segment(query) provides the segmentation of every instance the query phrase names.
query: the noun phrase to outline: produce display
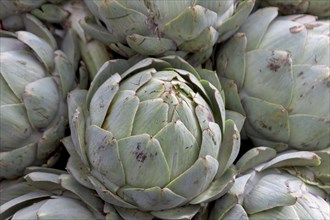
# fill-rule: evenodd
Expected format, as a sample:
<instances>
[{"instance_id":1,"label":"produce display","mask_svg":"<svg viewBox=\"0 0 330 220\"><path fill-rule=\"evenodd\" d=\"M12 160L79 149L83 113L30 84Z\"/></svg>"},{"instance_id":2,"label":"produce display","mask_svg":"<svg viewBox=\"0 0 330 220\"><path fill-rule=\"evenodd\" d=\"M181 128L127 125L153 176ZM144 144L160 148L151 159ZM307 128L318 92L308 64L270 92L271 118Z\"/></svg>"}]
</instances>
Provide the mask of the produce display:
<instances>
[{"instance_id":1,"label":"produce display","mask_svg":"<svg viewBox=\"0 0 330 220\"><path fill-rule=\"evenodd\" d=\"M67 219L140 220L278 220L291 219L330 220L330 2L323 0L118 0L0 0L0 219L9 220L27 219L44 220Z\"/></svg>"}]
</instances>

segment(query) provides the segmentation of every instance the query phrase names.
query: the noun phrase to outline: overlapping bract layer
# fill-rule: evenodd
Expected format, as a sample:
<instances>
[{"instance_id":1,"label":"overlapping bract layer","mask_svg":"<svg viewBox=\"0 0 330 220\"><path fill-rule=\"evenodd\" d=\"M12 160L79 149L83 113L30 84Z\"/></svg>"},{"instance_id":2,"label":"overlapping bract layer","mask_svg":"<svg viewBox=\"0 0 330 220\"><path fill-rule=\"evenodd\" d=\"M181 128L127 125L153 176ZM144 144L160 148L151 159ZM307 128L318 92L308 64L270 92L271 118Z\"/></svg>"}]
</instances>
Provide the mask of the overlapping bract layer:
<instances>
[{"instance_id":1,"label":"overlapping bract layer","mask_svg":"<svg viewBox=\"0 0 330 220\"><path fill-rule=\"evenodd\" d=\"M43 5L47 5L47 3L55 4L59 3L64 0L2 0L0 3L0 9L1 7L0 14L0 19L3 19L12 15L15 15L30 11L38 8Z\"/></svg>"},{"instance_id":2,"label":"overlapping bract layer","mask_svg":"<svg viewBox=\"0 0 330 220\"><path fill-rule=\"evenodd\" d=\"M97 191L101 198L112 204L124 219L135 219L137 215L144 219L150 219L157 217L163 219L173 218L178 219L191 218L200 210L200 203L211 201L223 195L232 184L235 171L231 166L238 153L240 141L239 133L233 120L225 120L224 104L222 99L220 84L214 72L206 70L196 70L181 58L174 56L157 59L149 58L141 60L134 65L125 60L113 60L105 63L94 79L89 91L79 90L72 92L68 97L71 136L63 140L71 156L67 168L74 177L84 185Z\"/></svg>"},{"instance_id":3,"label":"overlapping bract layer","mask_svg":"<svg viewBox=\"0 0 330 220\"><path fill-rule=\"evenodd\" d=\"M56 153L60 140L64 135L64 130L67 123L67 115L66 94L74 87L74 73L71 63L68 62L66 56L60 51L56 51L45 41L32 33L24 31L20 31L15 33L3 32L0 39L1 47L0 55L1 89L0 96L1 104L0 108L1 112L0 118L1 122L0 131L1 148L0 159L0 165L1 169L0 178L11 178L18 177L27 166L36 165L40 165L44 163L52 163L50 158Z\"/></svg>"},{"instance_id":4,"label":"overlapping bract layer","mask_svg":"<svg viewBox=\"0 0 330 220\"><path fill-rule=\"evenodd\" d=\"M280 151L290 146L297 149L316 150L330 147L330 101L329 96L330 92L329 57L329 21L316 21L315 17L307 15L301 15L282 17L277 17L277 8L264 8L254 13L242 26L238 33L220 49L217 60L217 72L221 75L226 97L226 106L247 116L244 132L258 145L272 146Z\"/></svg>"},{"instance_id":5,"label":"overlapping bract layer","mask_svg":"<svg viewBox=\"0 0 330 220\"><path fill-rule=\"evenodd\" d=\"M330 2L326 0L274 0L260 0L260 5L261 7L274 6L279 7L280 12L286 15L295 14L299 14L304 13L318 16L319 17L329 17L330 15Z\"/></svg>"},{"instance_id":6,"label":"overlapping bract layer","mask_svg":"<svg viewBox=\"0 0 330 220\"><path fill-rule=\"evenodd\" d=\"M27 175L23 178L15 180L5 180L0 183L1 196L0 211L1 219L12 219L10 220L21 219L49 220L56 219L75 219L79 220L98 219L105 219L106 213L105 215L104 203L93 191L84 187L74 180L73 177L64 171L37 167L30 167L27 171ZM121 218L113 211L107 220L118 220Z\"/></svg>"},{"instance_id":7,"label":"overlapping bract layer","mask_svg":"<svg viewBox=\"0 0 330 220\"><path fill-rule=\"evenodd\" d=\"M289 174L286 170L291 169L298 168L302 170L312 167L317 169L321 159L315 153L303 151L287 152L277 155L274 149L263 147L258 147L249 151L237 162L237 166L242 174L236 180L234 185L227 194L218 200L211 212L210 219L214 220L239 219L247 220L258 219L316 219L325 220L330 218L330 213L329 196L326 192L315 186L308 184L301 179L294 175Z\"/></svg>"},{"instance_id":8,"label":"overlapping bract layer","mask_svg":"<svg viewBox=\"0 0 330 220\"><path fill-rule=\"evenodd\" d=\"M190 63L198 65L209 58L216 42L223 41L232 35L244 21L251 11L254 5L254 0L234 1L235 0L220 1L198 0L171 1L170 5L167 1L162 0L152 1L137 1L121 0L95 1L85 0L86 4L95 17L96 21L90 18L81 23L87 33L96 39L109 44L113 50L126 57L129 57L137 53L148 56L162 56L168 52L175 53L177 52L187 58Z\"/></svg>"}]
</instances>

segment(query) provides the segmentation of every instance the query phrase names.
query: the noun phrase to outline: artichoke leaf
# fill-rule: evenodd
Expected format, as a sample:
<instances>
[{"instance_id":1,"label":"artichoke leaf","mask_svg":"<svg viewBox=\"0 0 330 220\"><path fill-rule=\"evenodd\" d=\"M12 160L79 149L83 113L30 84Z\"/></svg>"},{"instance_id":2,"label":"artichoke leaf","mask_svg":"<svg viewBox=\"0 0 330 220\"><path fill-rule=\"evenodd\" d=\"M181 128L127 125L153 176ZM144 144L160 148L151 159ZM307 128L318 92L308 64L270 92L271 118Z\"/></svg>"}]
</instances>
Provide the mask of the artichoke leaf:
<instances>
[{"instance_id":1,"label":"artichoke leaf","mask_svg":"<svg viewBox=\"0 0 330 220\"><path fill-rule=\"evenodd\" d=\"M120 207L132 209L137 208L137 207L127 202L116 194L112 193L109 189L105 188L105 187L102 183L92 176L87 177L93 186L93 189L96 190L97 193L103 201L107 202L115 206L120 206Z\"/></svg>"},{"instance_id":2,"label":"artichoke leaf","mask_svg":"<svg viewBox=\"0 0 330 220\"><path fill-rule=\"evenodd\" d=\"M136 96L135 92L130 90L122 90L117 93L112 102L108 110L108 114L105 119L102 126L103 129L111 132L114 137L118 140L130 136L132 133L134 121L136 119L140 101L138 96ZM144 127L138 127L141 129Z\"/></svg>"},{"instance_id":3,"label":"artichoke leaf","mask_svg":"<svg viewBox=\"0 0 330 220\"><path fill-rule=\"evenodd\" d=\"M258 171L261 171L266 169L279 167L290 166L319 166L321 162L319 157L316 153L307 151L298 151L296 152L292 152L284 153L281 155L279 155L273 159L264 164L260 167L259 166Z\"/></svg>"},{"instance_id":4,"label":"artichoke leaf","mask_svg":"<svg viewBox=\"0 0 330 220\"><path fill-rule=\"evenodd\" d=\"M104 82L96 91L90 102L89 109L91 113L90 115L91 119L91 124L101 127L107 114L110 105L113 99L117 93L119 89L119 82L121 81L121 77L116 73Z\"/></svg>"},{"instance_id":5,"label":"artichoke leaf","mask_svg":"<svg viewBox=\"0 0 330 220\"><path fill-rule=\"evenodd\" d=\"M238 33L228 40L228 41L220 50L217 60L216 64L217 74L225 78L229 77L234 80L237 85L238 89L242 88L243 84L245 80L246 68L246 55L247 39L245 33ZM223 80L220 80L221 85ZM225 100L230 100L229 98Z\"/></svg>"},{"instance_id":6,"label":"artichoke leaf","mask_svg":"<svg viewBox=\"0 0 330 220\"><path fill-rule=\"evenodd\" d=\"M207 155L203 158L198 158L194 164L188 169L179 176L170 182L166 187L175 193L184 197L188 199L191 199L195 197L206 190L209 186L213 180L217 172L218 168L218 161L212 157ZM191 187L185 187L189 185Z\"/></svg>"},{"instance_id":7,"label":"artichoke leaf","mask_svg":"<svg viewBox=\"0 0 330 220\"><path fill-rule=\"evenodd\" d=\"M59 108L60 104L60 92L54 79L50 77L46 77L33 82L28 84L25 88L23 95L23 99L27 112L28 117L33 127L41 130L49 126L51 122L55 117Z\"/></svg>"},{"instance_id":8,"label":"artichoke leaf","mask_svg":"<svg viewBox=\"0 0 330 220\"><path fill-rule=\"evenodd\" d=\"M125 197L126 200L130 201L130 203L135 204L140 210L149 211L158 211L175 208L187 202L187 199L181 196L176 194L167 188L154 187L145 189L139 188L124 187L118 191L118 194Z\"/></svg>"},{"instance_id":9,"label":"artichoke leaf","mask_svg":"<svg viewBox=\"0 0 330 220\"><path fill-rule=\"evenodd\" d=\"M226 220L237 219L235 218L242 220L251 220L251 219L244 209L240 204L237 204L225 214L221 220Z\"/></svg>"},{"instance_id":10,"label":"artichoke leaf","mask_svg":"<svg viewBox=\"0 0 330 220\"><path fill-rule=\"evenodd\" d=\"M88 148L88 152L87 152L89 160L91 167L95 169L102 174L107 178L113 183L119 186L125 185L125 175L124 170L119 153L118 145L117 141L111 132L102 129L94 125L88 127L86 133L86 140Z\"/></svg>"},{"instance_id":11,"label":"artichoke leaf","mask_svg":"<svg viewBox=\"0 0 330 220\"><path fill-rule=\"evenodd\" d=\"M95 93L102 84L111 76L117 73L122 74L129 66L128 61L123 59L113 59L115 60L110 60L104 63L99 69L91 83L90 87L88 91L87 99L86 101L87 105L90 104L91 100Z\"/></svg>"},{"instance_id":12,"label":"artichoke leaf","mask_svg":"<svg viewBox=\"0 0 330 220\"><path fill-rule=\"evenodd\" d=\"M254 0L244 0L239 3L234 14L225 20L219 19L215 25L215 29L219 32L218 42L226 40L236 32L241 25L245 22L246 22L246 19L250 14L254 6L255 2Z\"/></svg>"},{"instance_id":13,"label":"artichoke leaf","mask_svg":"<svg viewBox=\"0 0 330 220\"><path fill-rule=\"evenodd\" d=\"M277 154L275 150L271 148L267 147L255 147L248 151L238 160L236 164L235 164L241 174L255 167L260 164L268 161L274 158L275 158L276 154Z\"/></svg>"},{"instance_id":14,"label":"artichoke leaf","mask_svg":"<svg viewBox=\"0 0 330 220\"><path fill-rule=\"evenodd\" d=\"M73 192L76 195L87 205L96 212L101 213L102 213L104 205L104 202L99 198L95 196L94 195L94 191L92 190L87 189L84 187L74 179L71 175L67 174L63 174L58 177L60 181L62 187L69 191Z\"/></svg>"},{"instance_id":15,"label":"artichoke leaf","mask_svg":"<svg viewBox=\"0 0 330 220\"><path fill-rule=\"evenodd\" d=\"M125 80L127 76L130 76L136 73L143 72L141 71L147 70L152 68L157 70L158 71L164 70L164 69L168 68L172 68L172 66L167 62L163 59L151 58L147 58L142 60L141 61L136 63L121 74L122 79L123 77Z\"/></svg>"},{"instance_id":16,"label":"artichoke leaf","mask_svg":"<svg viewBox=\"0 0 330 220\"><path fill-rule=\"evenodd\" d=\"M162 219L175 220L179 220L192 219L197 213L200 209L200 206L198 205L186 205L188 206L184 206L171 209L167 210L159 211L152 211L151 214L158 218Z\"/></svg>"},{"instance_id":17,"label":"artichoke leaf","mask_svg":"<svg viewBox=\"0 0 330 220\"><path fill-rule=\"evenodd\" d=\"M88 210L82 202L76 199L64 197L58 197L44 201L38 202L41 203L40 207L31 207L31 206L21 210L14 215L13 218L22 219L31 219L32 215L36 218L38 216L40 220L55 219L77 219L84 220L93 219L94 217L93 213Z\"/></svg>"},{"instance_id":18,"label":"artichoke leaf","mask_svg":"<svg viewBox=\"0 0 330 220\"><path fill-rule=\"evenodd\" d=\"M57 5L51 4L44 4L39 8L35 9L30 12L39 19L46 22L55 23L60 23L65 22L65 18L66 20L69 15L69 12L65 10L61 7Z\"/></svg>"},{"instance_id":19,"label":"artichoke leaf","mask_svg":"<svg viewBox=\"0 0 330 220\"><path fill-rule=\"evenodd\" d=\"M300 114L313 115L326 118L330 118L329 108L330 104L330 98L325 98L329 97L330 91L329 82L330 84L330 71L329 66L317 65L293 65L293 73L295 84L295 88L292 99L291 103L288 107L291 115ZM319 97L324 97L324 98L320 104Z\"/></svg>"},{"instance_id":20,"label":"artichoke leaf","mask_svg":"<svg viewBox=\"0 0 330 220\"><path fill-rule=\"evenodd\" d=\"M275 50L276 51L264 50L255 50L247 53L246 58L246 73L244 87L244 92L241 96L246 94L262 100L266 100L271 103L281 105L286 108L291 101L293 93L293 89L294 85L292 69L292 62L291 57L289 53L285 51Z\"/></svg>"},{"instance_id":21,"label":"artichoke leaf","mask_svg":"<svg viewBox=\"0 0 330 220\"><path fill-rule=\"evenodd\" d=\"M199 36L191 40L186 41L179 45L179 49L185 51L193 53L198 53L204 51L206 51L214 46L218 39L219 33L211 26L203 30Z\"/></svg>"},{"instance_id":22,"label":"artichoke leaf","mask_svg":"<svg viewBox=\"0 0 330 220\"><path fill-rule=\"evenodd\" d=\"M316 150L324 149L325 147L329 147L330 139L329 133L330 131L330 122L329 118L322 118L315 116L311 115L299 114L294 115L290 115L289 119L291 130L291 134L289 142L290 145L294 146L298 149L305 150L303 149ZM306 129L306 125L308 125L308 129Z\"/></svg>"},{"instance_id":23,"label":"artichoke leaf","mask_svg":"<svg viewBox=\"0 0 330 220\"><path fill-rule=\"evenodd\" d=\"M218 160L219 162L219 169L218 171L219 175L220 175L228 169L233 163L238 155L240 148L240 134L233 120L228 119L225 123L225 130L224 134L220 148Z\"/></svg>"},{"instance_id":24,"label":"artichoke leaf","mask_svg":"<svg viewBox=\"0 0 330 220\"><path fill-rule=\"evenodd\" d=\"M149 101L153 99L157 99L165 97L167 97L170 92L172 88L172 84L169 82L165 82L154 77L137 91L136 94L142 103L144 101ZM169 95L173 96L175 95L171 94ZM164 99L164 103L166 102Z\"/></svg>"},{"instance_id":25,"label":"artichoke leaf","mask_svg":"<svg viewBox=\"0 0 330 220\"><path fill-rule=\"evenodd\" d=\"M141 134L146 133L152 136L156 135L167 123L169 114L169 104L168 104L163 100L159 98L157 99L153 99L144 101L140 103L136 112L135 118L133 119L134 121L132 132L132 135L137 135Z\"/></svg>"},{"instance_id":26,"label":"artichoke leaf","mask_svg":"<svg viewBox=\"0 0 330 220\"><path fill-rule=\"evenodd\" d=\"M267 31L269 26L278 15L278 8L274 7L270 7L265 9L256 11L256 12L251 15L240 28L238 31L246 34L247 39L249 39L249 41L246 49L249 51L259 48L259 46L264 36ZM254 25L257 24L259 25Z\"/></svg>"},{"instance_id":27,"label":"artichoke leaf","mask_svg":"<svg viewBox=\"0 0 330 220\"><path fill-rule=\"evenodd\" d=\"M201 34L203 30L210 26L214 24L217 18L217 14L210 10L205 10L205 8L199 5L194 5L196 6L188 7L185 9L175 18L162 26L160 30L168 37L175 40L176 44L180 44L184 41L193 39L197 37Z\"/></svg>"},{"instance_id":28,"label":"artichoke leaf","mask_svg":"<svg viewBox=\"0 0 330 220\"><path fill-rule=\"evenodd\" d=\"M299 179L292 177L288 179L288 176L283 174L269 174L267 175L263 175L259 180L254 186L252 190L246 194L243 204L247 213L252 214L273 208L277 207L286 206L290 206L295 204L299 195L295 194L296 192L300 192L302 186L299 183ZM276 180L276 183L273 181Z\"/></svg>"},{"instance_id":29,"label":"artichoke leaf","mask_svg":"<svg viewBox=\"0 0 330 220\"><path fill-rule=\"evenodd\" d=\"M25 14L24 13L23 18L24 25L27 31L33 33L39 37L44 40L55 50L57 49L57 43L55 38L50 31L41 21L31 14Z\"/></svg>"},{"instance_id":30,"label":"artichoke leaf","mask_svg":"<svg viewBox=\"0 0 330 220\"><path fill-rule=\"evenodd\" d=\"M28 83L36 81L36 80L44 78L47 74L44 68L37 59L33 56L31 52L27 51L9 51L1 53L0 58L0 71L2 76L5 80L15 95L20 99L24 91L25 87Z\"/></svg>"},{"instance_id":31,"label":"artichoke leaf","mask_svg":"<svg viewBox=\"0 0 330 220\"><path fill-rule=\"evenodd\" d=\"M234 194L230 192L226 194L218 200L217 201L214 205L214 207L211 212L209 217L210 219L218 220L222 219L225 214L238 204L238 197ZM217 219L216 216L220 217Z\"/></svg>"},{"instance_id":32,"label":"artichoke leaf","mask_svg":"<svg viewBox=\"0 0 330 220\"><path fill-rule=\"evenodd\" d=\"M27 203L28 204L30 204L32 202L37 202L42 199L50 197L52 194L48 192L42 191L44 192L35 191L37 192L31 192L15 198L2 205L1 206L1 217L5 219L9 218L10 217L18 210L25 207Z\"/></svg>"},{"instance_id":33,"label":"artichoke leaf","mask_svg":"<svg viewBox=\"0 0 330 220\"><path fill-rule=\"evenodd\" d=\"M175 67L175 69L179 69L184 70L192 74L198 79L200 78L200 77L196 69L190 64L182 58L178 56L170 55L168 56L162 57L162 61L163 60L167 62L172 66L170 67Z\"/></svg>"},{"instance_id":34,"label":"artichoke leaf","mask_svg":"<svg viewBox=\"0 0 330 220\"><path fill-rule=\"evenodd\" d=\"M277 140L288 141L291 129L290 128L289 117L288 112L283 106L274 104L264 100L259 99L252 97L246 97L243 101L243 105L248 116L247 122L251 124L255 130L264 136L268 138L276 141ZM249 136L250 130L245 129L245 130Z\"/></svg>"},{"instance_id":35,"label":"artichoke leaf","mask_svg":"<svg viewBox=\"0 0 330 220\"><path fill-rule=\"evenodd\" d=\"M244 124L246 117L239 113L239 112L228 110L226 109L225 113L225 117L227 120L230 119L234 122L237 128L237 130L241 132L244 125ZM241 135L242 137L242 132Z\"/></svg>"},{"instance_id":36,"label":"artichoke leaf","mask_svg":"<svg viewBox=\"0 0 330 220\"><path fill-rule=\"evenodd\" d=\"M282 219L299 220L301 219L298 214L296 208L295 210L294 206L285 206L281 207L278 207L267 210L260 212L255 213L251 215L249 215L249 219L252 220L256 220L273 219L277 219L275 218ZM306 216L302 217L305 218Z\"/></svg>"},{"instance_id":37,"label":"artichoke leaf","mask_svg":"<svg viewBox=\"0 0 330 220\"><path fill-rule=\"evenodd\" d=\"M329 208L329 204L327 201L320 197L311 193L307 193L302 196L302 197L298 199L297 203L294 206L298 215L299 215L300 219L304 218L315 219L329 219L330 217Z\"/></svg>"},{"instance_id":38,"label":"artichoke leaf","mask_svg":"<svg viewBox=\"0 0 330 220\"><path fill-rule=\"evenodd\" d=\"M221 77L220 76L220 80L224 89L226 110L227 109L229 109L239 113L243 115L247 115L246 114L241 102L241 98L239 97L239 93L237 85L234 81L235 80L231 80Z\"/></svg>"},{"instance_id":39,"label":"artichoke leaf","mask_svg":"<svg viewBox=\"0 0 330 220\"><path fill-rule=\"evenodd\" d=\"M209 82L205 80L202 80L201 82L207 93L210 100L213 105L211 106L212 108L215 122L217 122L220 126L222 132L226 131L225 130L225 104L223 99L220 93L220 91L218 91L216 87L215 87Z\"/></svg>"},{"instance_id":40,"label":"artichoke leaf","mask_svg":"<svg viewBox=\"0 0 330 220\"><path fill-rule=\"evenodd\" d=\"M85 33L92 37L92 38L100 41L106 43L112 43L119 42L123 39L121 39L117 36L110 33L108 31L105 27L99 25L92 19L88 17L85 18L80 20L79 23L83 29Z\"/></svg>"},{"instance_id":41,"label":"artichoke leaf","mask_svg":"<svg viewBox=\"0 0 330 220\"><path fill-rule=\"evenodd\" d=\"M118 40L124 44L126 36L134 33L140 34L149 33L148 25L146 22L148 19L146 15L135 10L125 7L117 1L109 1L100 3L98 13L101 19L104 23L109 32L111 32L113 36L118 36Z\"/></svg>"},{"instance_id":42,"label":"artichoke leaf","mask_svg":"<svg viewBox=\"0 0 330 220\"><path fill-rule=\"evenodd\" d=\"M234 183L236 175L237 175L237 171L233 167L228 169L227 168L226 172L221 175L220 176L218 171L214 179L206 190L190 201L190 204L199 204L205 202L210 202L214 200L218 199L223 196L230 190Z\"/></svg>"},{"instance_id":43,"label":"artichoke leaf","mask_svg":"<svg viewBox=\"0 0 330 220\"><path fill-rule=\"evenodd\" d=\"M140 54L150 56L160 55L168 51L175 51L176 49L176 45L172 40L164 38L143 36L138 34L133 34L126 37L126 40L128 44L132 49Z\"/></svg>"},{"instance_id":44,"label":"artichoke leaf","mask_svg":"<svg viewBox=\"0 0 330 220\"><path fill-rule=\"evenodd\" d=\"M202 131L202 141L199 154L199 157L204 157L208 155L212 156L214 158L218 158L220 147L220 145L222 141L222 136L220 128L218 124L211 122L209 124L209 128Z\"/></svg>"},{"instance_id":45,"label":"artichoke leaf","mask_svg":"<svg viewBox=\"0 0 330 220\"><path fill-rule=\"evenodd\" d=\"M47 72L52 72L54 69L54 58L53 49L46 41L31 33L26 31L18 31L17 33L16 31L17 37L17 39L23 42L29 46L36 54L40 60L44 65L44 67L49 71Z\"/></svg>"},{"instance_id":46,"label":"artichoke leaf","mask_svg":"<svg viewBox=\"0 0 330 220\"><path fill-rule=\"evenodd\" d=\"M167 163L168 168L167 168L170 175L170 179L174 179L192 166L198 158L199 150L200 150L196 140L180 120L168 123L162 130L153 137L159 142L162 149L162 155L164 155Z\"/></svg>"},{"instance_id":47,"label":"artichoke leaf","mask_svg":"<svg viewBox=\"0 0 330 220\"><path fill-rule=\"evenodd\" d=\"M92 174L90 174L90 169L85 166L77 156L70 155L66 168L71 175L82 185L88 188L93 189L95 189L94 188L93 184L89 181L88 177ZM69 144L69 140L66 139L66 140L62 142L64 143L66 148L68 148Z\"/></svg>"},{"instance_id":48,"label":"artichoke leaf","mask_svg":"<svg viewBox=\"0 0 330 220\"><path fill-rule=\"evenodd\" d=\"M139 72L135 74L121 82L120 87L120 91L123 90L131 90L137 92L140 88L145 86L145 84L151 80L154 73L155 75L156 71L154 68L150 68Z\"/></svg>"},{"instance_id":49,"label":"artichoke leaf","mask_svg":"<svg viewBox=\"0 0 330 220\"><path fill-rule=\"evenodd\" d=\"M25 146L20 146L22 147L6 152L0 152L0 168L1 166L0 178L4 177L10 179L17 177L17 173L22 173L25 169L27 167L32 165L37 162L36 161L36 157L37 147L35 143L32 143Z\"/></svg>"},{"instance_id":50,"label":"artichoke leaf","mask_svg":"<svg viewBox=\"0 0 330 220\"><path fill-rule=\"evenodd\" d=\"M166 183L170 181L170 172L169 167L167 163L166 158L162 150L162 146L163 147L156 137L153 137L146 134L142 134L125 138L118 141L118 147L119 151L120 159L123 165L124 170L126 177L126 184L136 187L143 188L148 188L154 186L164 187Z\"/></svg>"},{"instance_id":51,"label":"artichoke leaf","mask_svg":"<svg viewBox=\"0 0 330 220\"><path fill-rule=\"evenodd\" d=\"M291 54L293 62L296 64L298 60L297 59L304 53L306 40L308 35L306 27L302 24L297 22L290 21L275 20L271 24L264 35L263 39L260 43L259 47L268 50L283 50L287 51ZM321 43L320 41L316 44Z\"/></svg>"},{"instance_id":52,"label":"artichoke leaf","mask_svg":"<svg viewBox=\"0 0 330 220\"><path fill-rule=\"evenodd\" d=\"M115 206L115 209L119 214L122 218L119 219L120 220L123 218L125 219L136 220L150 220L154 219L154 216L146 212L141 211L137 209L127 208L122 207L118 206ZM116 218L115 220L117 220Z\"/></svg>"},{"instance_id":53,"label":"artichoke leaf","mask_svg":"<svg viewBox=\"0 0 330 220\"><path fill-rule=\"evenodd\" d=\"M0 125L1 132L0 133L1 147L1 151L9 151L15 149L20 146L15 146L15 143L21 143L22 146L32 143L37 137L34 133L33 129L28 119L26 111L24 104L14 104L10 105L5 105L0 107L1 112L0 117L1 124Z\"/></svg>"},{"instance_id":54,"label":"artichoke leaf","mask_svg":"<svg viewBox=\"0 0 330 220\"><path fill-rule=\"evenodd\" d=\"M59 75L61 83L61 88L62 96L65 97L72 89L74 85L75 76L75 72L73 68L73 66L64 53L58 50L54 52L55 56L55 59L54 57L55 65L55 70L58 75Z\"/></svg>"}]
</instances>

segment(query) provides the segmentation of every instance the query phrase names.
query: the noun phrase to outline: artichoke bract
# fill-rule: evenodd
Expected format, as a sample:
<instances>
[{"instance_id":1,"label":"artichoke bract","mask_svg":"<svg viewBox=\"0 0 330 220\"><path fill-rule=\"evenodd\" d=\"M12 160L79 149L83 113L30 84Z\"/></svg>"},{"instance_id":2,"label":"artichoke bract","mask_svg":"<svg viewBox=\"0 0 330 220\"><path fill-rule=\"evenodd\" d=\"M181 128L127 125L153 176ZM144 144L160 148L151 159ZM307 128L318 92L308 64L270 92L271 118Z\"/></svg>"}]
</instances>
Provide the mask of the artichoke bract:
<instances>
[{"instance_id":1,"label":"artichoke bract","mask_svg":"<svg viewBox=\"0 0 330 220\"><path fill-rule=\"evenodd\" d=\"M148 56L161 56L168 55L169 52L179 54L194 65L198 65L207 60L210 56L216 42L222 41L230 37L244 21L250 13L254 5L254 0L234 1L236 0L218 1L196 0L173 1L169 2L164 0L150 1L134 1L120 0L94 1L86 0L85 2L95 18L87 19L81 22L82 26L89 35L105 43L109 43L112 50L126 57L130 57L136 53Z\"/></svg>"},{"instance_id":2,"label":"artichoke bract","mask_svg":"<svg viewBox=\"0 0 330 220\"><path fill-rule=\"evenodd\" d=\"M64 0L3 0L1 1L0 2L0 9L1 7L0 14L0 19L3 19L12 15L14 15L30 11L39 8L39 7L48 3L57 4Z\"/></svg>"},{"instance_id":3,"label":"artichoke bract","mask_svg":"<svg viewBox=\"0 0 330 220\"><path fill-rule=\"evenodd\" d=\"M0 42L1 46L0 57L0 85L1 89L0 96L0 108L1 112L0 119L1 123L0 128L0 139L1 143L0 162L1 171L0 178L14 178L20 176L27 166L45 164L50 166L54 163L60 140L64 135L64 131L67 124L67 115L66 94L73 88L75 76L71 63L68 62L66 56L60 50L55 50L45 41L32 33L24 31L20 31L15 33L1 32Z\"/></svg>"},{"instance_id":4,"label":"artichoke bract","mask_svg":"<svg viewBox=\"0 0 330 220\"><path fill-rule=\"evenodd\" d=\"M71 136L62 140L70 154L67 169L82 185L96 190L101 198L113 205L124 219L181 219L192 218L200 209L201 205L220 197L229 189L236 174L235 168L231 166L239 151L240 139L239 133L233 120L226 120L221 87L215 72L203 69L195 69L180 57L168 56L160 59L150 58L134 60L110 60L103 65L93 80L89 90L75 90L69 94L68 99Z\"/></svg>"},{"instance_id":5,"label":"artichoke bract","mask_svg":"<svg viewBox=\"0 0 330 220\"><path fill-rule=\"evenodd\" d=\"M316 186L308 184L298 177L287 172L287 168L299 167L302 169L309 167L313 167L317 168L320 163L320 158L314 152L302 151L287 152L276 155L276 150L266 147L258 147L252 149L242 156L236 165L241 173L228 193L217 201L211 211L210 219L214 220L239 219L245 220L284 219L310 219L325 220L330 218L330 214L329 195L324 191Z\"/></svg>"},{"instance_id":6,"label":"artichoke bract","mask_svg":"<svg viewBox=\"0 0 330 220\"><path fill-rule=\"evenodd\" d=\"M12 220L19 219L51 220L58 219L75 219L79 220L98 219L106 219L104 203L93 191L84 187L74 180L74 178L64 171L48 168L28 167L26 177L15 180L5 180L0 183L2 198L1 196L0 213L1 219L8 219ZM120 220L119 216L111 207L108 208L109 220ZM110 208L113 210L110 215Z\"/></svg>"},{"instance_id":7,"label":"artichoke bract","mask_svg":"<svg viewBox=\"0 0 330 220\"><path fill-rule=\"evenodd\" d=\"M271 146L280 151L289 148L294 148L304 150L321 150L330 146L330 103L329 46L329 21L316 21L316 17L308 15L279 16L276 8L271 7L258 10L243 24L237 34L221 47L217 56L216 65L217 72L221 77L221 82L226 95L226 107L241 113L246 116L244 133L252 139L256 146Z\"/></svg>"},{"instance_id":8,"label":"artichoke bract","mask_svg":"<svg viewBox=\"0 0 330 220\"><path fill-rule=\"evenodd\" d=\"M285 0L260 0L260 7L274 6L278 7L280 12L285 15L305 13L315 15L319 17L329 17L330 15L330 2L326 0L289 0L291 1Z\"/></svg>"}]
</instances>

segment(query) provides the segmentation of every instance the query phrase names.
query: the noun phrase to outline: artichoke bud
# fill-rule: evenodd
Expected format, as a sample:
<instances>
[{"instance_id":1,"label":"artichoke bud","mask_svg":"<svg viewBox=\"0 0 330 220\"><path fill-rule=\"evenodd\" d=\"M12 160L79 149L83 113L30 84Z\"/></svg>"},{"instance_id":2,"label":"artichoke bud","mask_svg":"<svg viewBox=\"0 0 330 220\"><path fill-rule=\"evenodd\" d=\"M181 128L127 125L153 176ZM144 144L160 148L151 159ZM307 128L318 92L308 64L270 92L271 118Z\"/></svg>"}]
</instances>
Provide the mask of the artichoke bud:
<instances>
[{"instance_id":1,"label":"artichoke bud","mask_svg":"<svg viewBox=\"0 0 330 220\"><path fill-rule=\"evenodd\" d=\"M223 100L218 88L222 89L214 72L194 68L180 57L168 56L160 59L150 58L138 59L132 64L132 60L114 60L106 62L97 73L88 91L80 90L73 91L68 98L71 138L65 139L64 143L71 155L67 168L79 182L87 187L95 189L102 199L114 205L116 209L125 220L135 213L146 218L152 216L160 218L164 215L174 215L178 219L183 219L186 215L194 216L205 202L211 201L223 195L231 186L236 173L232 165L238 153L240 142L239 132L232 120L226 120ZM214 86L206 80L214 79Z\"/></svg>"},{"instance_id":2,"label":"artichoke bud","mask_svg":"<svg viewBox=\"0 0 330 220\"><path fill-rule=\"evenodd\" d=\"M278 154L274 149L267 147L256 147L248 151L237 161L236 165L240 172L234 184L228 193L215 202L215 204L210 213L210 219L231 219L240 216L246 219L264 219L269 218L273 219L280 218L301 219L306 217L307 212L310 219L320 219L324 220L329 218L329 204L327 200L328 195L320 185L310 182L293 172L299 170L306 174L317 170L320 166L321 159L317 152L299 151L289 151Z\"/></svg>"},{"instance_id":3,"label":"artichoke bud","mask_svg":"<svg viewBox=\"0 0 330 220\"><path fill-rule=\"evenodd\" d=\"M51 161L55 161L52 157L58 149L60 143L60 139L64 137L64 131L67 124L67 114L66 95L74 86L75 75L71 64L62 52L54 50L46 41L34 34L26 31L19 31L15 33L4 32L0 39L6 46L1 49L1 118L0 136L1 144L0 162L2 167L1 178L14 178L22 175L24 170L27 166L47 164L51 166Z\"/></svg>"}]
</instances>

